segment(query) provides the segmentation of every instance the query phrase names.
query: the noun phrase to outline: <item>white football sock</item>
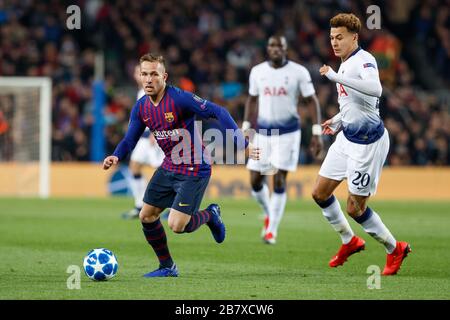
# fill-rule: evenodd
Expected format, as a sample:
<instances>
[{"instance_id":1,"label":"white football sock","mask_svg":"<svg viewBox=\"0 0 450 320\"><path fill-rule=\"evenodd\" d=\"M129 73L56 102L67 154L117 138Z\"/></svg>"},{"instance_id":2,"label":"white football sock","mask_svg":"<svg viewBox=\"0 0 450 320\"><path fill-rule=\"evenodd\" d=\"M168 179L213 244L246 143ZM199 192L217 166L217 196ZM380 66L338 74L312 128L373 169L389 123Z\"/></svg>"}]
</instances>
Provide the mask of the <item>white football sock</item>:
<instances>
[{"instance_id":1,"label":"white football sock","mask_svg":"<svg viewBox=\"0 0 450 320\"><path fill-rule=\"evenodd\" d=\"M253 197L254 197L261 207L264 212L265 215L269 215L270 208L269 207L269 190L267 184L264 183L262 189L256 192L257 191L252 190L251 193Z\"/></svg>"},{"instance_id":2,"label":"white football sock","mask_svg":"<svg viewBox=\"0 0 450 320\"><path fill-rule=\"evenodd\" d=\"M333 196L334 201L327 207L322 209L323 215L328 221L336 232L338 232L342 240L342 243L345 244L349 243L354 235L354 234L344 214L341 209L340 205L337 199Z\"/></svg>"},{"instance_id":3,"label":"white football sock","mask_svg":"<svg viewBox=\"0 0 450 320\"><path fill-rule=\"evenodd\" d=\"M135 207L138 208L142 208L143 204L143 199L147 184L146 180L141 176L138 178L132 177L130 184L132 192L135 202Z\"/></svg>"},{"instance_id":4,"label":"white football sock","mask_svg":"<svg viewBox=\"0 0 450 320\"><path fill-rule=\"evenodd\" d=\"M287 199L287 193L285 192L281 193L273 192L270 199L270 207L269 224L267 232L273 234L276 238L277 234L278 228L285 210L285 207Z\"/></svg>"},{"instance_id":5,"label":"white football sock","mask_svg":"<svg viewBox=\"0 0 450 320\"><path fill-rule=\"evenodd\" d=\"M375 239L379 242L384 245L387 253L392 253L396 247L396 240L391 233L384 224L379 216L376 212L369 208L367 208L363 215L354 220L360 223L364 230ZM359 221L364 220L361 222Z\"/></svg>"}]
</instances>

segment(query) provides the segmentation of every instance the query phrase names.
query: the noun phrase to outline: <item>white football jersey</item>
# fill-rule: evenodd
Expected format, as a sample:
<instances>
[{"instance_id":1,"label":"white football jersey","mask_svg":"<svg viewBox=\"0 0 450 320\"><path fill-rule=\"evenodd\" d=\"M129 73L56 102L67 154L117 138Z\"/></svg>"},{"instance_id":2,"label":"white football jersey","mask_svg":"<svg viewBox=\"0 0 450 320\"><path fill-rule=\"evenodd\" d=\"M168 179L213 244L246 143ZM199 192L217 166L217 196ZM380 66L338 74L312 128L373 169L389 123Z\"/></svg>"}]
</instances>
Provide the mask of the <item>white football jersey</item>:
<instances>
[{"instance_id":1,"label":"white football jersey","mask_svg":"<svg viewBox=\"0 0 450 320\"><path fill-rule=\"evenodd\" d=\"M249 94L252 96L258 96L258 129L279 129L279 133L281 134L295 131L299 129L299 115L297 111L298 99L300 94L304 97L308 97L316 93L314 89L309 71L303 66L295 62L289 61L281 68L272 68L267 60L255 66L251 69L249 83Z\"/></svg>"},{"instance_id":2,"label":"white football jersey","mask_svg":"<svg viewBox=\"0 0 450 320\"><path fill-rule=\"evenodd\" d=\"M352 142L367 144L377 140L384 133L384 126L379 114L378 104L379 98L362 93L339 83L336 83L341 118L344 135ZM370 53L360 48L358 48L348 59L339 66L338 74L346 78L359 79L370 79L379 81L379 74L376 60Z\"/></svg>"}]
</instances>

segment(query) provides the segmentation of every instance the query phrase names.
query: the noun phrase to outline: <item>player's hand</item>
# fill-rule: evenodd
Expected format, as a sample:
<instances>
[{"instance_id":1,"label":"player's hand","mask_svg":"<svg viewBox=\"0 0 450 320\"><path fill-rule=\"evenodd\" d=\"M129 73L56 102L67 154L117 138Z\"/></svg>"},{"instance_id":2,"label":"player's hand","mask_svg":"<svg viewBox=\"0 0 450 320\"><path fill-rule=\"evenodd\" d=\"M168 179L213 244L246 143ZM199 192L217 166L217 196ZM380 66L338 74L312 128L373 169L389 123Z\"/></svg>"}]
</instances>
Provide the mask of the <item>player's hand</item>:
<instances>
[{"instance_id":1,"label":"player's hand","mask_svg":"<svg viewBox=\"0 0 450 320\"><path fill-rule=\"evenodd\" d=\"M319 70L320 73L323 77L329 70L330 68L331 70L330 66L324 64Z\"/></svg>"},{"instance_id":2,"label":"player's hand","mask_svg":"<svg viewBox=\"0 0 450 320\"><path fill-rule=\"evenodd\" d=\"M251 143L250 142L245 150L246 157L248 157L251 159L255 160L259 160L260 158L260 148L255 146Z\"/></svg>"},{"instance_id":3,"label":"player's hand","mask_svg":"<svg viewBox=\"0 0 450 320\"><path fill-rule=\"evenodd\" d=\"M118 157L114 156L109 156L105 158L103 164L103 168L104 170L108 170L112 165L116 165L119 161Z\"/></svg>"},{"instance_id":4,"label":"player's hand","mask_svg":"<svg viewBox=\"0 0 450 320\"><path fill-rule=\"evenodd\" d=\"M252 141L255 133L255 130L251 128L251 123L248 121L244 121L241 129L244 136L244 137L248 137L249 141Z\"/></svg>"},{"instance_id":5,"label":"player's hand","mask_svg":"<svg viewBox=\"0 0 450 320\"><path fill-rule=\"evenodd\" d=\"M321 136L315 135L313 135L310 142L310 150L312 154L316 159L320 159L320 156L323 149L323 142L321 138Z\"/></svg>"},{"instance_id":6,"label":"player's hand","mask_svg":"<svg viewBox=\"0 0 450 320\"><path fill-rule=\"evenodd\" d=\"M327 135L334 135L336 132L330 127L332 124L333 119L328 119L328 120L321 124L321 125L323 129L322 134Z\"/></svg>"}]
</instances>

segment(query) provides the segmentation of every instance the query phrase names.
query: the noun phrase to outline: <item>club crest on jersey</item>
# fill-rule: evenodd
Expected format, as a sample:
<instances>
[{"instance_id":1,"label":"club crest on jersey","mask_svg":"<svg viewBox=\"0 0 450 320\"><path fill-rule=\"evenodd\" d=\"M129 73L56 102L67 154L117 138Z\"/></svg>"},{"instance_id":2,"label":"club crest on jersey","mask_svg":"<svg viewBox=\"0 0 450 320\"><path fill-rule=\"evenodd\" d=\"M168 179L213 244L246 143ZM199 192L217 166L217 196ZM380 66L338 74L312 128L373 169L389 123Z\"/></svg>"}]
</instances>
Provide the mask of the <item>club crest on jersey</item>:
<instances>
[{"instance_id":1,"label":"club crest on jersey","mask_svg":"<svg viewBox=\"0 0 450 320\"><path fill-rule=\"evenodd\" d=\"M165 114L165 118L168 123L169 121L169 123L174 121L174 117L173 112L168 112L166 113Z\"/></svg>"}]
</instances>

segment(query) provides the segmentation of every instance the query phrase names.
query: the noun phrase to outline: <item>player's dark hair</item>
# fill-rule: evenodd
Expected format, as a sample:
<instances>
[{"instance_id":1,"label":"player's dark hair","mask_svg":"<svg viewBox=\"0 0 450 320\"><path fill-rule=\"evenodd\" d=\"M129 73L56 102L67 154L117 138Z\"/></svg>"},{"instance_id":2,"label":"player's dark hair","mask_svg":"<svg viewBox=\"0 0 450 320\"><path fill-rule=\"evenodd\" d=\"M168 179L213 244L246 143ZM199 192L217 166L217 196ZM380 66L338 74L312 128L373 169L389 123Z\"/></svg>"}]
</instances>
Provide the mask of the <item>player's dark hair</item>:
<instances>
[{"instance_id":1,"label":"player's dark hair","mask_svg":"<svg viewBox=\"0 0 450 320\"><path fill-rule=\"evenodd\" d=\"M332 28L345 27L346 27L349 32L358 33L360 33L359 32L361 28L361 23L358 17L355 15L351 13L340 13L330 19L330 25Z\"/></svg>"},{"instance_id":2,"label":"player's dark hair","mask_svg":"<svg viewBox=\"0 0 450 320\"><path fill-rule=\"evenodd\" d=\"M163 65L164 69L166 69L165 62L165 60L163 56L158 54L151 53L147 53L142 56L141 55L140 61L139 59L140 64L145 61L150 62L157 62Z\"/></svg>"}]
</instances>

